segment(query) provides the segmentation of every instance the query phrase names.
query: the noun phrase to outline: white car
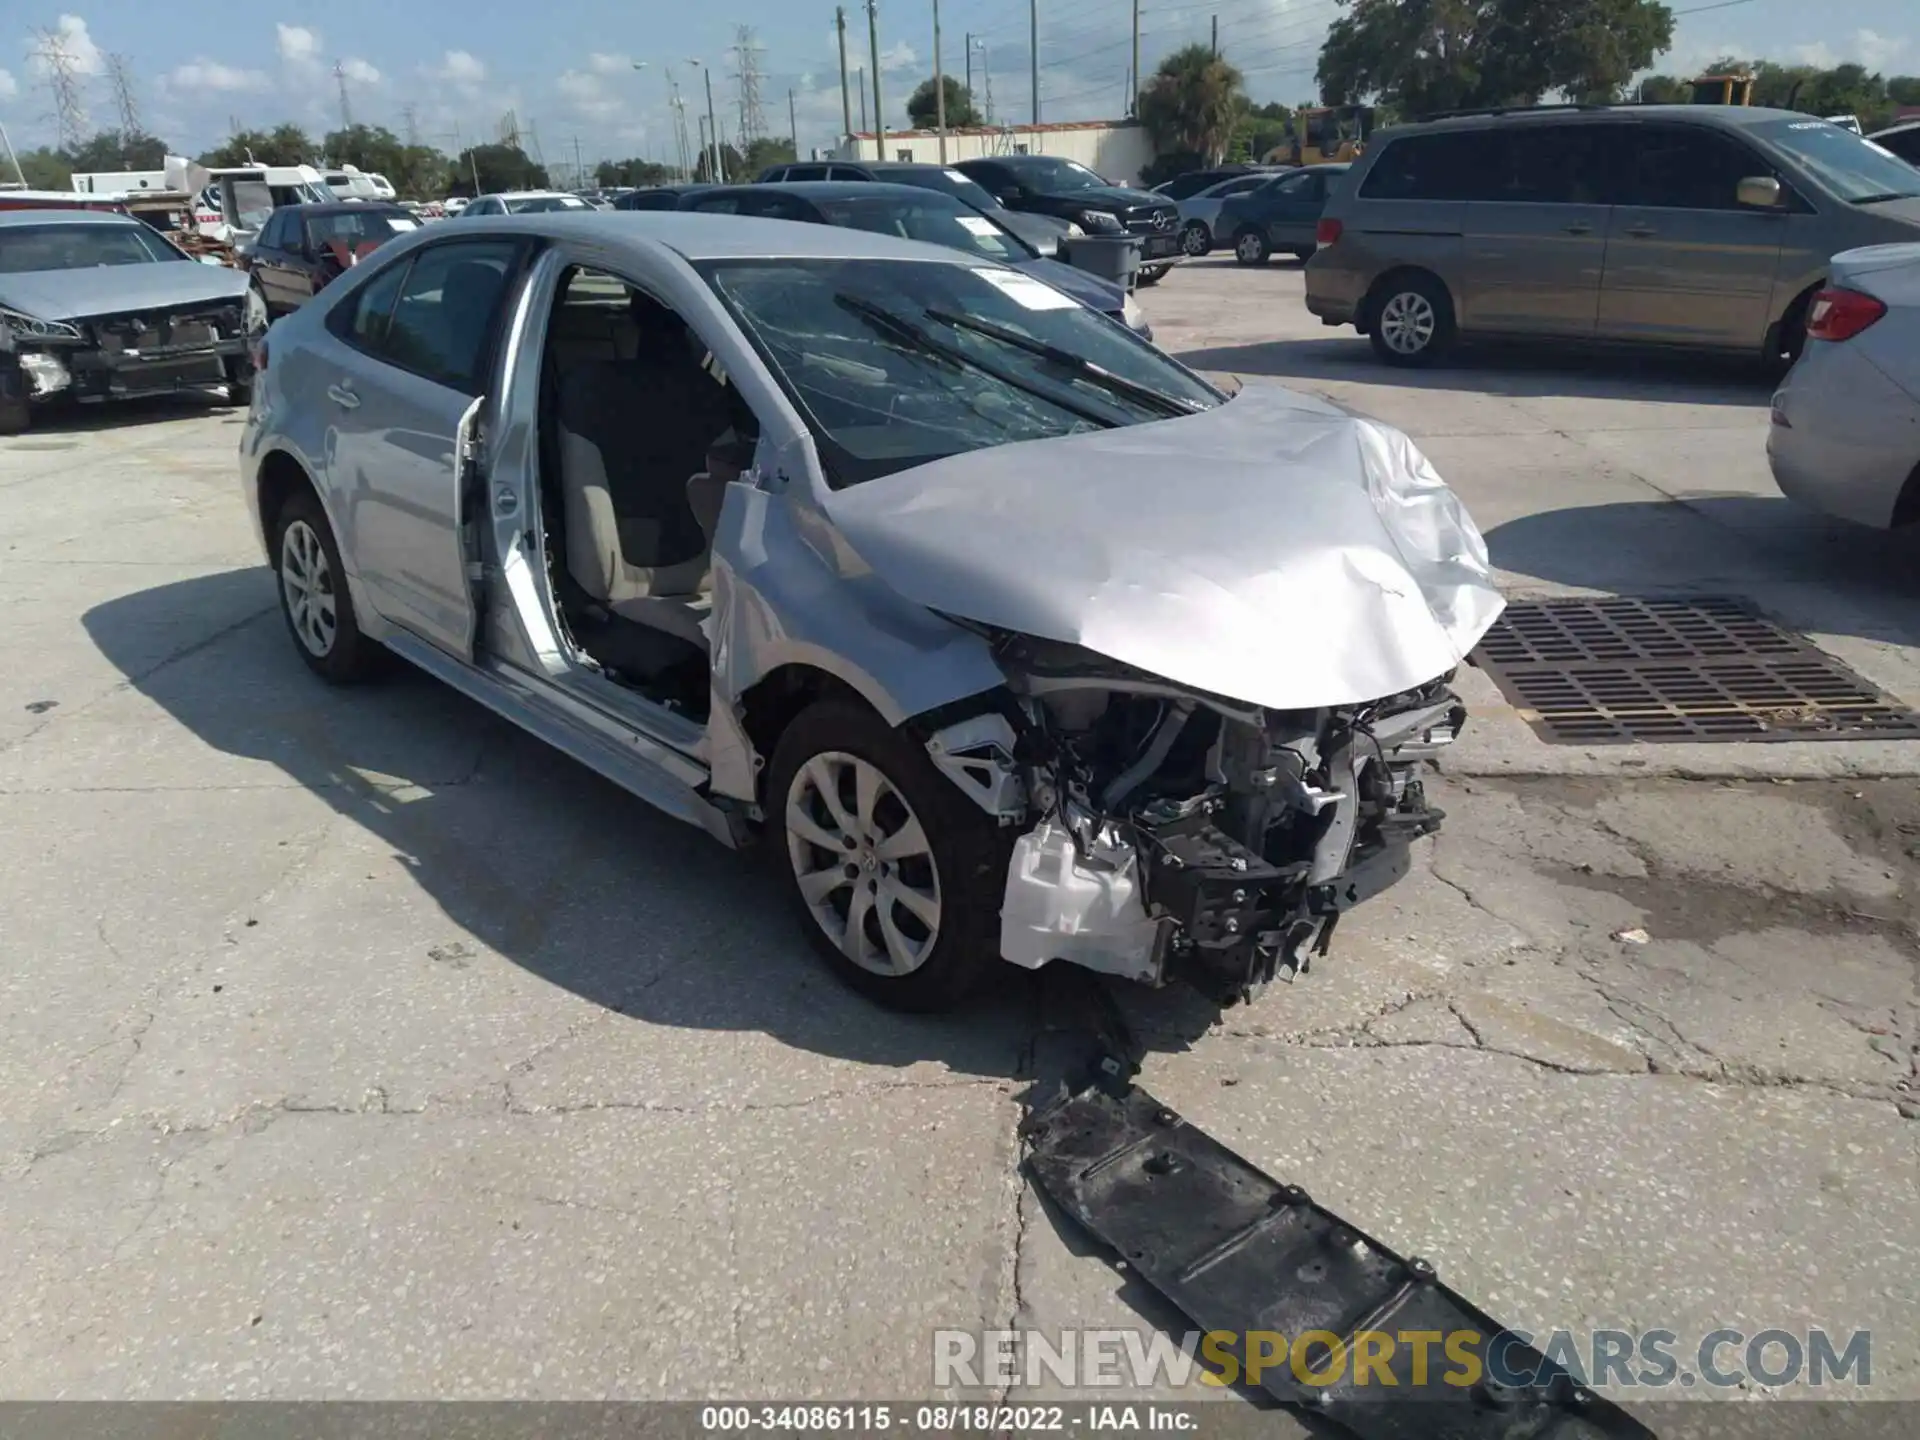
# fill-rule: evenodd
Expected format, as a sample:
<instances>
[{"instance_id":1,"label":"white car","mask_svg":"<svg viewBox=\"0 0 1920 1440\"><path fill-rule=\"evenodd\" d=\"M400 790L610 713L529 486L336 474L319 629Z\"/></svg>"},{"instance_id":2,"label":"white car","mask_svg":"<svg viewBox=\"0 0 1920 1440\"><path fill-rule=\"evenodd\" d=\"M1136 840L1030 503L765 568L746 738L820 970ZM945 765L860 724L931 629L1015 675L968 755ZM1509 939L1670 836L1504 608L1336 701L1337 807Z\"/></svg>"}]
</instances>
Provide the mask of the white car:
<instances>
[{"instance_id":1,"label":"white car","mask_svg":"<svg viewBox=\"0 0 1920 1440\"><path fill-rule=\"evenodd\" d=\"M565 192L542 191L497 192L476 198L464 208L464 214L470 217L491 216L567 211L592 214L594 207L578 196Z\"/></svg>"},{"instance_id":2,"label":"white car","mask_svg":"<svg viewBox=\"0 0 1920 1440\"><path fill-rule=\"evenodd\" d=\"M1859 248L1833 256L1829 285L1815 296L1807 318L1807 346L1773 398L1768 454L1775 480L1786 496L1826 513L1877 528L1898 528L1920 521L1920 242Z\"/></svg>"}]
</instances>

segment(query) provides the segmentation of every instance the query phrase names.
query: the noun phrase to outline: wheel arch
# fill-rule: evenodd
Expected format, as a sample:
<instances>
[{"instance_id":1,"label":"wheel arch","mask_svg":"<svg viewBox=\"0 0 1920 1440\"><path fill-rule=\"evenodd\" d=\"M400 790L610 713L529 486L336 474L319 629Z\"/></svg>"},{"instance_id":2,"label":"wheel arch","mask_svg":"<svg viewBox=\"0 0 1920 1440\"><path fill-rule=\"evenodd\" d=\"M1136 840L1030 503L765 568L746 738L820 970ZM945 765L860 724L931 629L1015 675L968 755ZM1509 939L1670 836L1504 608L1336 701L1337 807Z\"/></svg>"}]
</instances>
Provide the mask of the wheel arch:
<instances>
[{"instance_id":1,"label":"wheel arch","mask_svg":"<svg viewBox=\"0 0 1920 1440\"><path fill-rule=\"evenodd\" d=\"M1804 341L1804 324L1814 296L1827 284L1826 276L1821 276L1808 284L1791 299L1768 329L1763 339L1762 354L1769 359L1784 356L1796 330L1800 330L1800 338Z\"/></svg>"},{"instance_id":2,"label":"wheel arch","mask_svg":"<svg viewBox=\"0 0 1920 1440\"><path fill-rule=\"evenodd\" d=\"M290 497L303 489L319 501L332 526L334 519L305 465L286 449L274 448L263 456L256 472L255 485L256 506L263 545L267 551L270 564L277 565L277 557L273 555L273 540L279 515ZM336 545L339 539L338 525L334 525Z\"/></svg>"}]
</instances>

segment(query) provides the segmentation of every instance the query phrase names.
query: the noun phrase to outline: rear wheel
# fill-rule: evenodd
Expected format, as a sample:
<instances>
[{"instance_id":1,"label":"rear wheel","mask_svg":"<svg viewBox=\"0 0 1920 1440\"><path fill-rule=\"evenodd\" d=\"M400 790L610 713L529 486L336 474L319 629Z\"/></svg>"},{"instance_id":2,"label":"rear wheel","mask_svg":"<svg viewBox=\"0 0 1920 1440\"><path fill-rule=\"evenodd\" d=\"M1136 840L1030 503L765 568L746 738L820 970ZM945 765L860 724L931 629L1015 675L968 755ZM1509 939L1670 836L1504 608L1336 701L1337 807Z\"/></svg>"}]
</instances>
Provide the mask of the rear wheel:
<instances>
[{"instance_id":1,"label":"rear wheel","mask_svg":"<svg viewBox=\"0 0 1920 1440\"><path fill-rule=\"evenodd\" d=\"M1370 328L1370 339L1377 357L1389 364L1408 367L1429 364L1452 344L1455 329L1451 302L1444 286L1430 276L1416 274L1386 283L1376 297Z\"/></svg>"},{"instance_id":2,"label":"rear wheel","mask_svg":"<svg viewBox=\"0 0 1920 1440\"><path fill-rule=\"evenodd\" d=\"M1183 253L1191 257L1199 258L1209 254L1213 247L1213 238L1205 223L1197 220L1188 222L1181 233L1181 246Z\"/></svg>"},{"instance_id":3,"label":"rear wheel","mask_svg":"<svg viewBox=\"0 0 1920 1440\"><path fill-rule=\"evenodd\" d=\"M1242 231L1236 236L1234 252L1236 261L1242 265L1253 266L1266 264L1272 252L1271 247L1265 235L1258 230L1248 229Z\"/></svg>"},{"instance_id":4,"label":"rear wheel","mask_svg":"<svg viewBox=\"0 0 1920 1440\"><path fill-rule=\"evenodd\" d=\"M337 545L326 516L316 497L303 487L288 497L275 520L274 566L283 614L300 656L309 667L331 683L349 685L376 672L379 657L378 646L360 632Z\"/></svg>"},{"instance_id":5,"label":"rear wheel","mask_svg":"<svg viewBox=\"0 0 1920 1440\"><path fill-rule=\"evenodd\" d=\"M998 919L1006 882L1007 854L997 826L932 765L922 746L857 703L820 701L801 713L780 737L768 773L766 801L776 860L809 941L841 979L866 996L895 1009L923 1012L950 1008L976 986L998 957Z\"/></svg>"},{"instance_id":6,"label":"rear wheel","mask_svg":"<svg viewBox=\"0 0 1920 1440\"><path fill-rule=\"evenodd\" d=\"M1171 266L1163 264L1141 266L1135 274L1135 284L1143 286L1151 286L1157 284L1170 270Z\"/></svg>"}]
</instances>

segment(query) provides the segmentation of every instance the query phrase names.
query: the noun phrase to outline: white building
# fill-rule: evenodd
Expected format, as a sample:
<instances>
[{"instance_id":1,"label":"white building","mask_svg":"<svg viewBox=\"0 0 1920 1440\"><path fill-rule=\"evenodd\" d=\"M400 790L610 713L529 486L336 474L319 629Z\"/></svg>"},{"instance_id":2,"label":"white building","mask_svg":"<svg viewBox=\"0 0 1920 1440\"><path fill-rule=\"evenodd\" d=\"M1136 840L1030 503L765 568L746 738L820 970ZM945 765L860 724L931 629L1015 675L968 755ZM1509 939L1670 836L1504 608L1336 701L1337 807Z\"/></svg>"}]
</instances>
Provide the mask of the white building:
<instances>
[{"instance_id":1,"label":"white building","mask_svg":"<svg viewBox=\"0 0 1920 1440\"><path fill-rule=\"evenodd\" d=\"M1146 130L1137 121L1087 121L948 129L943 157L948 163L1007 154L1045 154L1079 162L1117 184L1135 184L1157 152ZM941 138L935 130L888 131L882 143L872 131L854 134L823 158L876 160L936 163L942 160Z\"/></svg>"}]
</instances>

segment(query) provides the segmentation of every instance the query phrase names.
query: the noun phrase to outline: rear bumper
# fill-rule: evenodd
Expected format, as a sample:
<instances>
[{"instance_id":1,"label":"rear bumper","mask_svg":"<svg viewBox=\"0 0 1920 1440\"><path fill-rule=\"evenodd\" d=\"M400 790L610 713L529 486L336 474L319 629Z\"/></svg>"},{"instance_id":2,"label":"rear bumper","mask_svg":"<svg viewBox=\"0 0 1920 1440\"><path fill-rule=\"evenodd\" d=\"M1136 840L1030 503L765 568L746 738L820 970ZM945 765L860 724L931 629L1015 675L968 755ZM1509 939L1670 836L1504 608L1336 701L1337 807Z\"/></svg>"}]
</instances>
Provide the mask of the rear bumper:
<instances>
[{"instance_id":1,"label":"rear bumper","mask_svg":"<svg viewBox=\"0 0 1920 1440\"><path fill-rule=\"evenodd\" d=\"M1920 406L1858 350L1813 340L1775 395L1767 449L1773 477L1784 495L1813 509L1860 524L1885 529L1891 526L1902 490L1920 462Z\"/></svg>"}]
</instances>

